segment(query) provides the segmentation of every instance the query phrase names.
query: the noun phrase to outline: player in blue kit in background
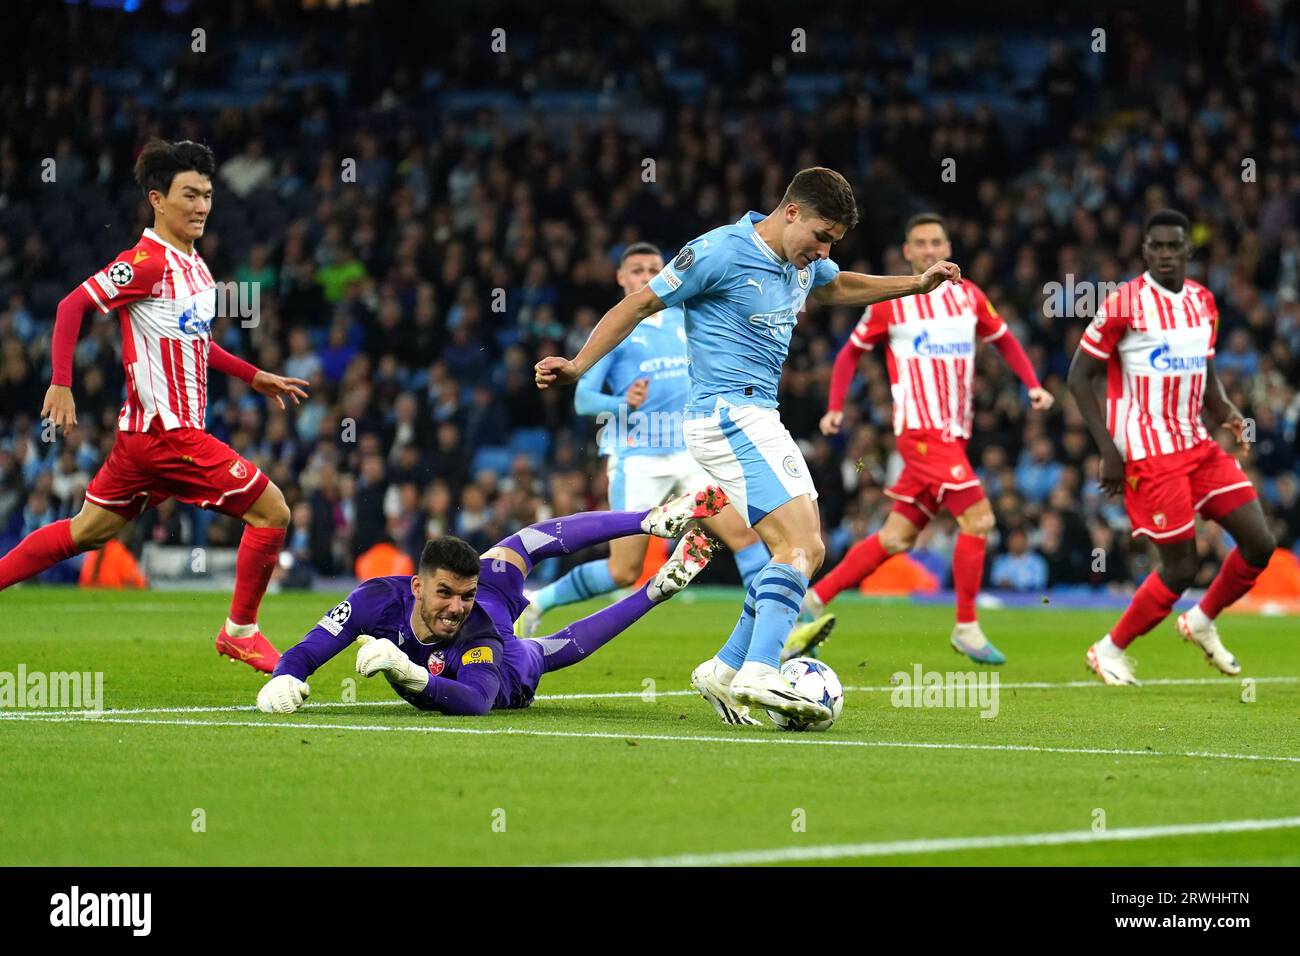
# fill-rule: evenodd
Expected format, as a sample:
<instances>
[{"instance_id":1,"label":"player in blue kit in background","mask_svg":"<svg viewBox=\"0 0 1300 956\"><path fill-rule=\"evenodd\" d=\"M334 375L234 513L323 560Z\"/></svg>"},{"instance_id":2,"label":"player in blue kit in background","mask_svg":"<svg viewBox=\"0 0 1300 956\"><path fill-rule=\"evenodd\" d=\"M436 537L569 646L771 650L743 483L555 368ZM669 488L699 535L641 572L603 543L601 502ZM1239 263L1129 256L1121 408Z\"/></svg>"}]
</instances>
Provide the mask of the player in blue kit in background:
<instances>
[{"instance_id":1,"label":"player in blue kit in background","mask_svg":"<svg viewBox=\"0 0 1300 956\"><path fill-rule=\"evenodd\" d=\"M857 204L850 184L834 170L815 167L798 172L771 215L750 211L736 223L719 227L689 242L646 288L622 300L604 315L575 359L548 356L535 365L537 387L575 383L648 317L674 305L683 307L689 359L690 392L684 429L688 450L767 545L773 557L751 582L734 632L715 657L695 668L691 683L727 723L754 723L746 708L759 705L797 719L827 720L831 713L824 704L794 691L778 674L779 655L797 616L810 580L824 558L816 496L802 453L780 421L777 409L777 388L795 322L808 297L825 305L863 307L878 301L926 292L949 280L960 281L960 270L952 262L938 262L920 275L883 277L844 272L829 257L830 247L858 222Z\"/></svg>"},{"instance_id":2,"label":"player in blue kit in background","mask_svg":"<svg viewBox=\"0 0 1300 956\"><path fill-rule=\"evenodd\" d=\"M607 457L609 507L613 510L642 510L711 482L687 450L682 429L688 394L688 365L684 312L674 305L646 318L637 329L591 368L578 383L575 395L576 413L597 418L600 454ZM515 629L519 636L533 637L545 611L632 585L641 574L649 537L637 535L611 540L609 559L584 563L529 597L529 606L520 616ZM707 530L733 552L744 588L770 559L767 547L732 507L704 523ZM638 241L624 249L616 277L626 296L639 292L665 266L658 247Z\"/></svg>"},{"instance_id":3,"label":"player in blue kit in background","mask_svg":"<svg viewBox=\"0 0 1300 956\"><path fill-rule=\"evenodd\" d=\"M447 535L426 543L416 575L373 578L362 583L317 623L304 639L284 653L257 698L258 708L267 713L294 713L311 693L306 680L321 666L360 638L355 670L366 677L383 672L397 694L418 708L453 715L480 716L493 710L528 707L543 674L583 661L661 602L683 588L708 564L714 543L691 523L712 518L726 506L725 493L712 486L651 509L634 512L587 512L539 522L502 541L480 557L465 541ZM526 605L523 582L537 561L578 551L620 537L642 534L681 539L670 559L646 586L620 601L547 637L520 640L513 633L514 621Z\"/></svg>"}]
</instances>

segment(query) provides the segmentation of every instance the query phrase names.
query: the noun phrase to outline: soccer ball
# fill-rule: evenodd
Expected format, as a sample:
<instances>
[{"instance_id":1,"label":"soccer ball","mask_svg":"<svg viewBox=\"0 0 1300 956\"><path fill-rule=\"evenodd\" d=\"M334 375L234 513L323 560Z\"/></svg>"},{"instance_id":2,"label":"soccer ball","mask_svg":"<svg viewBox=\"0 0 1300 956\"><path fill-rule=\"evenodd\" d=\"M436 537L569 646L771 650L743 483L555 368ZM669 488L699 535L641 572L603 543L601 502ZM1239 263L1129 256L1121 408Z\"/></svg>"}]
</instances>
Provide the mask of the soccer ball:
<instances>
[{"instance_id":1,"label":"soccer ball","mask_svg":"<svg viewBox=\"0 0 1300 956\"><path fill-rule=\"evenodd\" d=\"M780 675L794 689L804 695L820 701L831 709L832 715L828 720L814 721L791 717L768 709L767 714L780 729L791 731L824 731L829 729L839 717L843 708L843 687L838 677L831 668L821 661L806 657L790 659L780 667Z\"/></svg>"}]
</instances>

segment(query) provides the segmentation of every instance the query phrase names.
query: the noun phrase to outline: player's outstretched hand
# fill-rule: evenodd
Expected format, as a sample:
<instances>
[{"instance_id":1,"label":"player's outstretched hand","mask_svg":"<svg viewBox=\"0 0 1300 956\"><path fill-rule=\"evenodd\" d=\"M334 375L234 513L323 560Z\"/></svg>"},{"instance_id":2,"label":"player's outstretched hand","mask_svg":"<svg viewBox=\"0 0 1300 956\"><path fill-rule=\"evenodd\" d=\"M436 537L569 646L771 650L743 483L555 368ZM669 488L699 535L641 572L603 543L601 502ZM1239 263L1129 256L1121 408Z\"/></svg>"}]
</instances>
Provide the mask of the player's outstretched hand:
<instances>
[{"instance_id":1,"label":"player's outstretched hand","mask_svg":"<svg viewBox=\"0 0 1300 956\"><path fill-rule=\"evenodd\" d=\"M362 634L357 640L361 644L356 657L356 671L367 678L381 672L387 674L390 679L413 692L423 691L428 684L429 672L406 656L392 641L385 638L377 639Z\"/></svg>"},{"instance_id":2,"label":"player's outstretched hand","mask_svg":"<svg viewBox=\"0 0 1300 956\"><path fill-rule=\"evenodd\" d=\"M259 370L251 383L251 387L260 394L274 398L282 410L286 408L283 396L290 396L295 404L300 404L300 400L308 397L304 389L310 385L308 381L297 378L285 377Z\"/></svg>"},{"instance_id":3,"label":"player's outstretched hand","mask_svg":"<svg viewBox=\"0 0 1300 956\"><path fill-rule=\"evenodd\" d=\"M1028 394L1030 399L1031 409L1039 411L1044 411L1050 409L1054 404L1054 396L1047 390L1041 387L1029 389Z\"/></svg>"},{"instance_id":4,"label":"player's outstretched hand","mask_svg":"<svg viewBox=\"0 0 1300 956\"><path fill-rule=\"evenodd\" d=\"M41 413L41 420L50 420L56 428L62 427L65 433L77 423L74 399L71 388L64 386L50 385L46 393Z\"/></svg>"},{"instance_id":5,"label":"player's outstretched hand","mask_svg":"<svg viewBox=\"0 0 1300 956\"><path fill-rule=\"evenodd\" d=\"M296 712L310 694L310 689L307 683L289 674L282 674L268 680L263 686L257 697L257 705L260 710L266 713L288 714Z\"/></svg>"},{"instance_id":6,"label":"player's outstretched hand","mask_svg":"<svg viewBox=\"0 0 1300 956\"><path fill-rule=\"evenodd\" d=\"M951 280L959 285L962 281L960 268L954 263L947 261L942 261L934 264L921 275L921 292L930 292L939 286L942 282Z\"/></svg>"},{"instance_id":7,"label":"player's outstretched hand","mask_svg":"<svg viewBox=\"0 0 1300 956\"><path fill-rule=\"evenodd\" d=\"M1100 467L1099 484L1103 493L1110 497L1114 497L1122 494L1125 478L1125 468L1123 459L1116 450L1103 453Z\"/></svg>"},{"instance_id":8,"label":"player's outstretched hand","mask_svg":"<svg viewBox=\"0 0 1300 956\"><path fill-rule=\"evenodd\" d=\"M549 356L535 364L535 382L538 388L543 390L552 385L566 385L575 383L579 377L576 367L572 361L563 357Z\"/></svg>"},{"instance_id":9,"label":"player's outstretched hand","mask_svg":"<svg viewBox=\"0 0 1300 956\"><path fill-rule=\"evenodd\" d=\"M820 429L823 434L828 436L837 434L840 432L844 415L842 411L827 411L820 420Z\"/></svg>"},{"instance_id":10,"label":"player's outstretched hand","mask_svg":"<svg viewBox=\"0 0 1300 956\"><path fill-rule=\"evenodd\" d=\"M1244 445L1249 443L1243 438L1245 426L1245 420L1239 412L1235 410L1228 415L1222 424L1232 431L1238 444Z\"/></svg>"}]
</instances>

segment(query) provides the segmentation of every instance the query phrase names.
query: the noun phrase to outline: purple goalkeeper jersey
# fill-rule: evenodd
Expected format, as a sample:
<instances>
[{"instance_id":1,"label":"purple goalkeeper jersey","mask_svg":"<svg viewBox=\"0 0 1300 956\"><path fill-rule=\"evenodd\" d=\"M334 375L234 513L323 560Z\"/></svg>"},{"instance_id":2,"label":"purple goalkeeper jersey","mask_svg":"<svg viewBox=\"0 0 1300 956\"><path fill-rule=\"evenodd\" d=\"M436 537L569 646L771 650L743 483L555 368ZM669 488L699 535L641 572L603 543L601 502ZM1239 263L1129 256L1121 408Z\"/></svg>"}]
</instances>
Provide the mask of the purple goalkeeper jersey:
<instances>
[{"instance_id":1,"label":"purple goalkeeper jersey","mask_svg":"<svg viewBox=\"0 0 1300 956\"><path fill-rule=\"evenodd\" d=\"M413 692L390 682L395 692L419 708L459 715L482 715L493 709L526 708L532 701L544 666L542 652L534 642L517 640L512 625L527 603L523 595L523 574L507 563L482 561L476 602L455 638L424 643L416 638L410 624L415 602L409 576L378 577L363 582L319 621L301 641L283 654L273 674L288 673L303 681L331 658L349 647L359 635L389 639L412 660L429 672L429 683L423 691Z\"/></svg>"}]
</instances>

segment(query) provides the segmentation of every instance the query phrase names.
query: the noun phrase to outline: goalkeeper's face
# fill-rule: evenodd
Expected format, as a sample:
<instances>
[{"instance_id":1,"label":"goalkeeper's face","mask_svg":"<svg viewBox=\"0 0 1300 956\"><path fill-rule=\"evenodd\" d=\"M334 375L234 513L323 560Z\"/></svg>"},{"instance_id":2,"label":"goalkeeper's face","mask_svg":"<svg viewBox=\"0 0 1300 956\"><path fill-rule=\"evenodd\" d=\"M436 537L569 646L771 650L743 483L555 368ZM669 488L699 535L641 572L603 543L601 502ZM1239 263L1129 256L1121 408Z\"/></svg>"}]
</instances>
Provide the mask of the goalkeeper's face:
<instances>
[{"instance_id":1,"label":"goalkeeper's face","mask_svg":"<svg viewBox=\"0 0 1300 956\"><path fill-rule=\"evenodd\" d=\"M429 574L420 574L415 577L413 585L417 613L434 638L440 640L450 639L456 635L464 623L474 604L478 581L477 576L460 576L442 567Z\"/></svg>"}]
</instances>

